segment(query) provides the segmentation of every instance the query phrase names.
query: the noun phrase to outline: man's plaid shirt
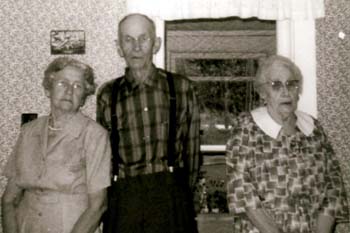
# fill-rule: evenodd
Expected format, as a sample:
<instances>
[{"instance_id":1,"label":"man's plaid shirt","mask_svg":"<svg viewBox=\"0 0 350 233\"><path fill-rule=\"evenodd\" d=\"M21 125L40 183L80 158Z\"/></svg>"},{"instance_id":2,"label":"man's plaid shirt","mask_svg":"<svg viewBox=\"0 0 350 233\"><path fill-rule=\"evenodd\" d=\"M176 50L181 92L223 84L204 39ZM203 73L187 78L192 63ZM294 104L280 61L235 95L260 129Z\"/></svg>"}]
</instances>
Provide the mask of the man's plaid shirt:
<instances>
[{"instance_id":1,"label":"man's plaid shirt","mask_svg":"<svg viewBox=\"0 0 350 233\"><path fill-rule=\"evenodd\" d=\"M125 76L121 77L118 87L118 93L116 107L116 112L118 123L117 127L120 139L119 146L119 152L121 161L119 172L119 177L134 176L159 172L167 170L167 149L169 125L169 117L170 97L168 84L165 71L153 67L151 74L141 85L135 82L130 70L126 69ZM175 147L176 165L180 167L185 167L189 169L190 179L190 185L193 186L198 172L200 163L199 148L199 132L200 126L199 111L195 94L192 86L190 80L177 74L173 74L176 96L176 142ZM111 121L110 112L112 85L115 79L108 82L100 88L97 98L97 115L96 120L103 126L110 131L111 129Z\"/></svg>"}]
</instances>

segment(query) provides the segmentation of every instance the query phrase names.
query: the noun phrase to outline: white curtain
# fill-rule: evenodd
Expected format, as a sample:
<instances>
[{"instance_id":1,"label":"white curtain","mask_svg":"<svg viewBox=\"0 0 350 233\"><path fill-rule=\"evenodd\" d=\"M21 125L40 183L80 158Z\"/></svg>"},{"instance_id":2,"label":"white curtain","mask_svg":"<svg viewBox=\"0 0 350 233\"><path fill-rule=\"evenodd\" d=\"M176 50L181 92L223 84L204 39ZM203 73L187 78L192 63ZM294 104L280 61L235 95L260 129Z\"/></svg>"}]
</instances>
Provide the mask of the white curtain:
<instances>
[{"instance_id":1,"label":"white curtain","mask_svg":"<svg viewBox=\"0 0 350 233\"><path fill-rule=\"evenodd\" d=\"M235 16L243 18L257 17L258 18L268 20L294 20L299 19L303 20L319 18L324 16L324 0L126 0L127 8L128 13L143 13L152 17L157 17L164 20L186 19L197 18L217 18Z\"/></svg>"},{"instance_id":2,"label":"white curtain","mask_svg":"<svg viewBox=\"0 0 350 233\"><path fill-rule=\"evenodd\" d=\"M126 14L133 13L142 13L147 15L154 19L157 29L157 34L164 40L165 20L170 20L200 18L219 18L236 16L242 18L256 17L263 20L276 20L277 24L277 53L290 58L300 67L304 76L304 87L298 105L299 110L306 112L317 118L316 78L315 22L316 18L324 17L324 0L126 0ZM159 67L164 67L165 55L164 46L162 46L159 52L154 58L155 64Z\"/></svg>"}]
</instances>

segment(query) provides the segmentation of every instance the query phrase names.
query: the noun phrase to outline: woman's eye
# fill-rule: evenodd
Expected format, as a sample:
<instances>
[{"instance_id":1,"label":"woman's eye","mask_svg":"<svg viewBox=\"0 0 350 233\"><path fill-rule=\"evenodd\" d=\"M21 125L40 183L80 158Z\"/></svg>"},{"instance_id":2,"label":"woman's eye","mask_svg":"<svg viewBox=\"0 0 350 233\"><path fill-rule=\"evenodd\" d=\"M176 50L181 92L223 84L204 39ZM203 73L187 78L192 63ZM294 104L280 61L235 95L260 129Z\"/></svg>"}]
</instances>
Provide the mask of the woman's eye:
<instances>
[{"instance_id":1,"label":"woman's eye","mask_svg":"<svg viewBox=\"0 0 350 233\"><path fill-rule=\"evenodd\" d=\"M74 83L73 88L79 90L83 89L83 88L82 84L75 84Z\"/></svg>"},{"instance_id":2,"label":"woman's eye","mask_svg":"<svg viewBox=\"0 0 350 233\"><path fill-rule=\"evenodd\" d=\"M55 84L59 87L66 87L66 83L62 81L59 81Z\"/></svg>"}]
</instances>

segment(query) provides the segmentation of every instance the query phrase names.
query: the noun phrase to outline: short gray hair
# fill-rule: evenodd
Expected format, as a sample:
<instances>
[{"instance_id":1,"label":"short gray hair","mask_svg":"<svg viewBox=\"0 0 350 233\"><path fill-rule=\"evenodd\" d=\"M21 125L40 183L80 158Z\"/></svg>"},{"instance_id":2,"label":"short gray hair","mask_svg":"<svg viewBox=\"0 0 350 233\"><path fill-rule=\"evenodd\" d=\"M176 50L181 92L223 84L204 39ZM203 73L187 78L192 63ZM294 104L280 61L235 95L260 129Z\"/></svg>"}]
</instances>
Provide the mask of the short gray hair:
<instances>
[{"instance_id":1,"label":"short gray hair","mask_svg":"<svg viewBox=\"0 0 350 233\"><path fill-rule=\"evenodd\" d=\"M260 63L256 74L256 78L254 80L254 85L255 91L256 89L259 94L261 94L261 88L262 84L266 83L269 77L273 71L273 65L277 63L281 65L290 71L296 79L297 78L302 83L303 81L303 77L301 72L297 65L292 61L288 58L280 55L273 55L268 57ZM301 85L299 90L300 92L302 88L302 85Z\"/></svg>"},{"instance_id":2,"label":"short gray hair","mask_svg":"<svg viewBox=\"0 0 350 233\"><path fill-rule=\"evenodd\" d=\"M138 13L133 13L125 16L119 21L118 26L118 38L120 41L121 34L120 29L122 24L128 19L132 17L137 16L143 18L147 21L148 21L151 27L152 33L152 35L155 39L156 35L156 27L154 22L151 18L146 15Z\"/></svg>"},{"instance_id":3,"label":"short gray hair","mask_svg":"<svg viewBox=\"0 0 350 233\"><path fill-rule=\"evenodd\" d=\"M44 78L42 83L43 87L47 90L50 90L52 87L53 79L52 74L56 73L60 71L69 66L71 67L75 67L81 70L83 73L85 89L85 98L90 95L94 95L97 86L95 82L94 83L95 78L93 70L90 66L84 63L72 58L68 57L58 57L51 62L46 69L44 73Z\"/></svg>"}]
</instances>

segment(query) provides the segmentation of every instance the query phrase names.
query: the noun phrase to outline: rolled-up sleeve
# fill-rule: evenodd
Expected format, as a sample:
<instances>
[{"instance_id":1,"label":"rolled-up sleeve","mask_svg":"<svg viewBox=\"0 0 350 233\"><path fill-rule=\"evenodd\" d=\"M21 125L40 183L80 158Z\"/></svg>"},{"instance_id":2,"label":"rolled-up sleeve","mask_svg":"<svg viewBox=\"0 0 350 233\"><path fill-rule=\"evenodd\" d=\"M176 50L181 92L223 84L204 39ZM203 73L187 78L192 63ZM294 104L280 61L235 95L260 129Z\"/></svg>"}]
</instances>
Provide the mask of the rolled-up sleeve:
<instances>
[{"instance_id":1,"label":"rolled-up sleeve","mask_svg":"<svg viewBox=\"0 0 350 233\"><path fill-rule=\"evenodd\" d=\"M325 180L326 184L325 197L321 207L321 214L334 217L337 222L349 222L349 211L346 193L342 177L340 164L336 157L334 152L329 142L328 142L325 134L323 134L323 146L326 151L325 156L326 154L326 165Z\"/></svg>"},{"instance_id":2,"label":"rolled-up sleeve","mask_svg":"<svg viewBox=\"0 0 350 233\"><path fill-rule=\"evenodd\" d=\"M261 204L255 188L253 184L248 170L249 164L248 158L252 158L251 153L255 152L247 146L245 142L247 140L246 136L250 134L243 133L248 129L243 129L239 126L240 127L232 129L231 137L228 141L226 147L227 187L227 192L228 204L230 212L236 214L240 214L246 212L247 207L254 209L261 208Z\"/></svg>"}]
</instances>

